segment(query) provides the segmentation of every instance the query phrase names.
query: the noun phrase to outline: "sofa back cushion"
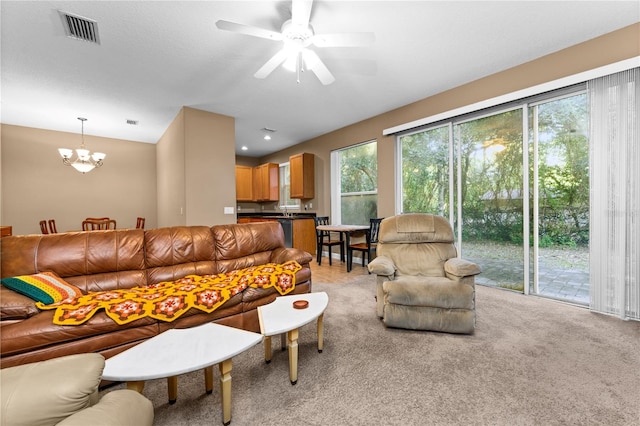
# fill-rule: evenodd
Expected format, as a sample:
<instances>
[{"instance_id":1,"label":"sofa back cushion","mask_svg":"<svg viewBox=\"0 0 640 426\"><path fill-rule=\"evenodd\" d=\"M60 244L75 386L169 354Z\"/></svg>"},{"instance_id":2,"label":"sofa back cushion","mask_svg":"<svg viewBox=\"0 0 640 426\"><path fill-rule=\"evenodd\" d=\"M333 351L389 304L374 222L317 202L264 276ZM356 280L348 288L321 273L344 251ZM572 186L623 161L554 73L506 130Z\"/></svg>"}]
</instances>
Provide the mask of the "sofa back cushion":
<instances>
[{"instance_id":1,"label":"sofa back cushion","mask_svg":"<svg viewBox=\"0 0 640 426\"><path fill-rule=\"evenodd\" d=\"M188 275L204 275L217 273L214 238L209 227L203 226L177 226L149 230L145 231L146 261L148 283L152 284L164 281L172 281Z\"/></svg>"},{"instance_id":2,"label":"sofa back cushion","mask_svg":"<svg viewBox=\"0 0 640 426\"><path fill-rule=\"evenodd\" d=\"M226 272L251 266L270 263L272 258L272 251L278 248L285 247L283 230L279 222L258 222L256 223L219 225L213 226L211 230L214 237L218 272Z\"/></svg>"},{"instance_id":3,"label":"sofa back cushion","mask_svg":"<svg viewBox=\"0 0 640 426\"><path fill-rule=\"evenodd\" d=\"M146 277L144 267L144 230L115 230L37 235L30 235L6 237L2 239L2 248L1 273L3 278L20 275L27 275L50 271L79 288L85 293L89 291L99 291L133 287L146 284Z\"/></svg>"}]
</instances>

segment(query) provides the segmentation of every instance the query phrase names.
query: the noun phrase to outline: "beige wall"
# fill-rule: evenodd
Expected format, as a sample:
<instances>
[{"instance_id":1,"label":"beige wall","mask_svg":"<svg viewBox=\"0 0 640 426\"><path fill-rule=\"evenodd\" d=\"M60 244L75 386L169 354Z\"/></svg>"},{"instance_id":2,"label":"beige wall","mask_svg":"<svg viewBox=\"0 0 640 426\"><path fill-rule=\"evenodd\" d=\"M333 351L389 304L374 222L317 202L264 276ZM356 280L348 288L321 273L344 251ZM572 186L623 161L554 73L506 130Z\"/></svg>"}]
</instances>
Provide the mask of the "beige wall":
<instances>
[{"instance_id":1,"label":"beige wall","mask_svg":"<svg viewBox=\"0 0 640 426\"><path fill-rule=\"evenodd\" d=\"M184 109L181 109L156 145L157 167L157 203L158 227L186 225L185 163L184 116Z\"/></svg>"},{"instance_id":2,"label":"beige wall","mask_svg":"<svg viewBox=\"0 0 640 426\"><path fill-rule=\"evenodd\" d=\"M181 225L208 225L230 223L235 223L235 120L230 117L191 108L183 107L157 143L158 197L158 227ZM234 207L234 214L224 214L224 207Z\"/></svg>"},{"instance_id":3,"label":"beige wall","mask_svg":"<svg viewBox=\"0 0 640 426\"><path fill-rule=\"evenodd\" d=\"M232 223L236 223L235 206L235 119L230 117L185 107L185 158L187 166L185 176L187 225L208 225ZM224 206L233 209L233 214L224 214Z\"/></svg>"},{"instance_id":4,"label":"beige wall","mask_svg":"<svg viewBox=\"0 0 640 426\"><path fill-rule=\"evenodd\" d=\"M261 158L259 162L285 162L290 155L301 152L315 153L316 199L312 200L316 212L320 215L330 215L330 151L371 140L378 140L378 216L385 217L395 214L395 137L382 135L383 130L506 94L576 74L627 59L640 56L640 23L633 25L557 52L510 69L486 77L424 99L414 103L318 137L277 153Z\"/></svg>"},{"instance_id":5,"label":"beige wall","mask_svg":"<svg viewBox=\"0 0 640 426\"><path fill-rule=\"evenodd\" d=\"M81 136L77 134L2 124L1 128L2 212L2 225L12 225L14 234L40 233L38 222L44 219L55 219L58 231L79 230L85 217L101 217L106 216L116 219L118 227L135 227L137 216L145 216L147 228L156 225L156 173L155 145L143 143L85 135L85 144L89 150L105 152L107 156L102 167L83 175L70 166L64 166L57 150L61 147L76 149L80 144Z\"/></svg>"}]
</instances>

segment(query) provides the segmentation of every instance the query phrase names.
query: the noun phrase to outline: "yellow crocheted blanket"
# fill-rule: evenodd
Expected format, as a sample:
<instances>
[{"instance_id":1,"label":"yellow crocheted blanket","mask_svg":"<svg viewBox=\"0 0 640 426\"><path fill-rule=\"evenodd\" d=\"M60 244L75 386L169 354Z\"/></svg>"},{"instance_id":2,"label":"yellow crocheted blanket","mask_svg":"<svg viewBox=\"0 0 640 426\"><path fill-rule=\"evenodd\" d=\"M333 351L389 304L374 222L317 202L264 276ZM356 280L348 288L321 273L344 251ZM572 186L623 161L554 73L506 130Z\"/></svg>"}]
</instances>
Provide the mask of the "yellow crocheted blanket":
<instances>
[{"instance_id":1,"label":"yellow crocheted blanket","mask_svg":"<svg viewBox=\"0 0 640 426\"><path fill-rule=\"evenodd\" d=\"M295 260L280 264L270 263L221 274L200 276L190 275L172 282L162 282L144 287L138 287L91 293L49 305L45 305L39 302L35 304L41 309L55 309L53 323L61 325L80 325L87 321L100 309L104 309L106 314L118 324L125 324L144 317L150 317L162 321L171 322L186 312L192 307L208 313L212 312L232 297L249 287L258 288L274 287L282 296L290 292L295 288L295 273L302 268Z\"/></svg>"}]
</instances>

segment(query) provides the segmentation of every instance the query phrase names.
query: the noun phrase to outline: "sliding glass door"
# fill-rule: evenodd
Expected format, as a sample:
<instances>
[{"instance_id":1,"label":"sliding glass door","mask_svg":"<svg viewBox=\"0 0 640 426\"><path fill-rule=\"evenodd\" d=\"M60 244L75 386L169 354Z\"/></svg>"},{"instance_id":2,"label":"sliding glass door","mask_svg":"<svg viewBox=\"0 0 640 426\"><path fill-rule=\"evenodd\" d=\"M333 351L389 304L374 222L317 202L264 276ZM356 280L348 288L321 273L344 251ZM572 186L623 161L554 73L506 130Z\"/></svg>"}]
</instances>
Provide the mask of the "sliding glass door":
<instances>
[{"instance_id":1,"label":"sliding glass door","mask_svg":"<svg viewBox=\"0 0 640 426\"><path fill-rule=\"evenodd\" d=\"M518 108L455 124L454 129L457 162L456 169L457 205L461 206L461 250L463 257L483 266L483 274L476 278L478 283L510 289L522 292L524 287L523 218L523 142L522 109Z\"/></svg>"},{"instance_id":2,"label":"sliding glass door","mask_svg":"<svg viewBox=\"0 0 640 426\"><path fill-rule=\"evenodd\" d=\"M531 231L533 246L530 258L532 283L532 293L583 304L589 304L589 158L587 96L583 93L535 104L530 107L530 137L532 157L531 194Z\"/></svg>"},{"instance_id":3,"label":"sliding glass door","mask_svg":"<svg viewBox=\"0 0 640 426\"><path fill-rule=\"evenodd\" d=\"M419 212L429 212L449 218L451 213L450 206L451 201L450 192L450 155L451 151L450 134L450 124L401 137L402 173L402 211L406 213Z\"/></svg>"},{"instance_id":4,"label":"sliding glass door","mask_svg":"<svg viewBox=\"0 0 640 426\"><path fill-rule=\"evenodd\" d=\"M503 109L462 117L398 137L399 195L398 205L401 212L425 212L448 217L453 225L461 255L481 265L483 272L475 278L477 283L584 304L589 304L589 185L588 116L586 95L578 88L569 88L555 97L546 94L536 99L519 102Z\"/></svg>"}]
</instances>

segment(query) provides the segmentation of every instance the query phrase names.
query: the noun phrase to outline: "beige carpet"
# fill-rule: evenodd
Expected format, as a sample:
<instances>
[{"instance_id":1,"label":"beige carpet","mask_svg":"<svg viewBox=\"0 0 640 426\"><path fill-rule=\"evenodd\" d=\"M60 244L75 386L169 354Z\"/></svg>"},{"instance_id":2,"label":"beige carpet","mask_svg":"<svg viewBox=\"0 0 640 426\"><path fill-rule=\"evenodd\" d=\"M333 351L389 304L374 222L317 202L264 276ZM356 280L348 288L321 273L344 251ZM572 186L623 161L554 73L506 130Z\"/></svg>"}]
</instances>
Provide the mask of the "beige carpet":
<instances>
[{"instance_id":1,"label":"beige carpet","mask_svg":"<svg viewBox=\"0 0 640 426\"><path fill-rule=\"evenodd\" d=\"M467 336L388 329L376 318L374 311L374 276L358 276L349 284L313 283L313 291L327 291L330 299L325 316L325 348L323 354L316 351L315 324L306 325L300 332L299 382L293 387L288 381L288 354L279 350L279 339L273 339L274 357L270 365L263 362L263 346L259 345L233 359L232 425L640 425L640 324L591 313L586 309L548 300L481 286L477 287L477 326L475 335ZM220 396L217 387L212 395L205 395L202 371L180 376L177 404L167 404L166 380L148 381L143 393L154 402L156 425L221 425ZM118 385L104 392L124 386Z\"/></svg>"}]
</instances>

